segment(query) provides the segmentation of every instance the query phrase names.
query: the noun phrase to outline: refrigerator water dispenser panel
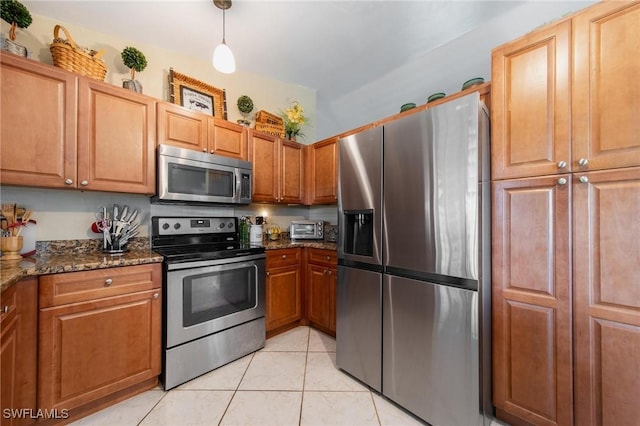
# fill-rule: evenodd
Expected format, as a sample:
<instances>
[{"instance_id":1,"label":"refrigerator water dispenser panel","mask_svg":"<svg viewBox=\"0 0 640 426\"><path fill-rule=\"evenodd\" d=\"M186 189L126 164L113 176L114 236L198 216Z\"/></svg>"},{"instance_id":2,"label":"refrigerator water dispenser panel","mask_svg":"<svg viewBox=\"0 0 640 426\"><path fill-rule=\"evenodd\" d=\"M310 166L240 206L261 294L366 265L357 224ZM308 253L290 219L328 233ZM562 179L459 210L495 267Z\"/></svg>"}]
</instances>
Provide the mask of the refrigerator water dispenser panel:
<instances>
[{"instance_id":1,"label":"refrigerator water dispenser panel","mask_svg":"<svg viewBox=\"0 0 640 426\"><path fill-rule=\"evenodd\" d=\"M344 210L345 235L344 242L344 253L365 256L373 256L373 210L356 210L358 211Z\"/></svg>"}]
</instances>

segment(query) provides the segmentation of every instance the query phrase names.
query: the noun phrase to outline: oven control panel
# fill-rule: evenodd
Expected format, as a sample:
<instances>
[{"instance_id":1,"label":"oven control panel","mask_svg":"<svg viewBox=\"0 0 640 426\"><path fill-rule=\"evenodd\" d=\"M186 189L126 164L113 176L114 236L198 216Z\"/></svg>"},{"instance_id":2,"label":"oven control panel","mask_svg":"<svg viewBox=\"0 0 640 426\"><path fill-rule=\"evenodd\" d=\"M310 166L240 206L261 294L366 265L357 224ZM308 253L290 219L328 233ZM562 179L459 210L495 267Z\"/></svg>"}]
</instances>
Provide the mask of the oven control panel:
<instances>
[{"instance_id":1,"label":"oven control panel","mask_svg":"<svg viewBox=\"0 0 640 426\"><path fill-rule=\"evenodd\" d=\"M202 217L198 218L188 217L152 217L153 235L176 235L199 234L228 233L236 232L236 225L237 219L234 217Z\"/></svg>"}]
</instances>

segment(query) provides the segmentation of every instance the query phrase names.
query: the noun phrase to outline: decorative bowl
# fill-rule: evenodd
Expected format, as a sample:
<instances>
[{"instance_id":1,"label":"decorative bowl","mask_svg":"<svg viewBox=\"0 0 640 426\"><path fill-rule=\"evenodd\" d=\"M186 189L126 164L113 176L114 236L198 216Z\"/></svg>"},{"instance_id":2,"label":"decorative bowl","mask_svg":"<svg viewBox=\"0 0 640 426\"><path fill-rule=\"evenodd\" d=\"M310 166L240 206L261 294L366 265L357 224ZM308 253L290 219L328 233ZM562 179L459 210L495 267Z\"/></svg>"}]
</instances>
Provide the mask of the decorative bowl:
<instances>
[{"instance_id":1,"label":"decorative bowl","mask_svg":"<svg viewBox=\"0 0 640 426\"><path fill-rule=\"evenodd\" d=\"M463 83L462 88L461 90L465 90L473 86L478 85L484 83L484 78L480 77L476 77L469 80Z\"/></svg>"},{"instance_id":2,"label":"decorative bowl","mask_svg":"<svg viewBox=\"0 0 640 426\"><path fill-rule=\"evenodd\" d=\"M412 109L416 107L416 104L414 103L406 103L401 106L400 112L403 112Z\"/></svg>"},{"instance_id":3,"label":"decorative bowl","mask_svg":"<svg viewBox=\"0 0 640 426\"><path fill-rule=\"evenodd\" d=\"M435 93L429 96L427 102L428 103L435 101L442 98L446 96L446 94L442 92L437 92L439 93Z\"/></svg>"}]
</instances>

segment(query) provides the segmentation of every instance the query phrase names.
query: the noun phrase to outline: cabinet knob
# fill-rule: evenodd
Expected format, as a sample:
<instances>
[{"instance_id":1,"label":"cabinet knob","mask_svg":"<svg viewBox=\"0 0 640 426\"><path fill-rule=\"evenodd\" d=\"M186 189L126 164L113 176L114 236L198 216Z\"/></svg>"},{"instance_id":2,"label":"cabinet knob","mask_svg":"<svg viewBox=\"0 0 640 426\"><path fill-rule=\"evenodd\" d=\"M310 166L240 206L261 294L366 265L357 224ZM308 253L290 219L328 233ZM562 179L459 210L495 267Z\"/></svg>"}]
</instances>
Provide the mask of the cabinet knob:
<instances>
[{"instance_id":1,"label":"cabinet knob","mask_svg":"<svg viewBox=\"0 0 640 426\"><path fill-rule=\"evenodd\" d=\"M110 286L112 284L113 280L111 278L107 278L105 281L105 286Z\"/></svg>"},{"instance_id":2,"label":"cabinet knob","mask_svg":"<svg viewBox=\"0 0 640 426\"><path fill-rule=\"evenodd\" d=\"M578 162L579 166L586 166L588 163L588 159L584 158L580 158Z\"/></svg>"},{"instance_id":3,"label":"cabinet knob","mask_svg":"<svg viewBox=\"0 0 640 426\"><path fill-rule=\"evenodd\" d=\"M64 183L67 185L71 185L73 184L73 180L68 178L67 178Z\"/></svg>"},{"instance_id":4,"label":"cabinet knob","mask_svg":"<svg viewBox=\"0 0 640 426\"><path fill-rule=\"evenodd\" d=\"M209 153L214 154L214 150L213 149L209 151L211 152Z\"/></svg>"},{"instance_id":5,"label":"cabinet knob","mask_svg":"<svg viewBox=\"0 0 640 426\"><path fill-rule=\"evenodd\" d=\"M580 182L583 183L587 183L589 182L589 178L586 176L581 176L579 179Z\"/></svg>"},{"instance_id":6,"label":"cabinet knob","mask_svg":"<svg viewBox=\"0 0 640 426\"><path fill-rule=\"evenodd\" d=\"M204 148L203 147L202 152L206 153L208 151L206 150L208 149Z\"/></svg>"},{"instance_id":7,"label":"cabinet knob","mask_svg":"<svg viewBox=\"0 0 640 426\"><path fill-rule=\"evenodd\" d=\"M88 181L86 180L82 180L80 184L83 186L87 186L88 185Z\"/></svg>"},{"instance_id":8,"label":"cabinet knob","mask_svg":"<svg viewBox=\"0 0 640 426\"><path fill-rule=\"evenodd\" d=\"M567 184L567 179L565 178L559 178L558 180L558 184L560 185L564 185Z\"/></svg>"},{"instance_id":9,"label":"cabinet knob","mask_svg":"<svg viewBox=\"0 0 640 426\"><path fill-rule=\"evenodd\" d=\"M282 255L282 259L286 259L287 256L284 254Z\"/></svg>"},{"instance_id":10,"label":"cabinet knob","mask_svg":"<svg viewBox=\"0 0 640 426\"><path fill-rule=\"evenodd\" d=\"M329 275L332 275L332 271L330 269L328 272Z\"/></svg>"},{"instance_id":11,"label":"cabinet knob","mask_svg":"<svg viewBox=\"0 0 640 426\"><path fill-rule=\"evenodd\" d=\"M158 293L154 293L153 295L153 299L157 299L159 298L159 294Z\"/></svg>"},{"instance_id":12,"label":"cabinet knob","mask_svg":"<svg viewBox=\"0 0 640 426\"><path fill-rule=\"evenodd\" d=\"M266 273L267 276L270 276L270 272L268 270Z\"/></svg>"},{"instance_id":13,"label":"cabinet knob","mask_svg":"<svg viewBox=\"0 0 640 426\"><path fill-rule=\"evenodd\" d=\"M2 313L5 314L7 314L9 311L10 307L7 305L5 305L2 309Z\"/></svg>"},{"instance_id":14,"label":"cabinet knob","mask_svg":"<svg viewBox=\"0 0 640 426\"><path fill-rule=\"evenodd\" d=\"M558 168L566 168L567 166L567 162L565 161L559 161L557 164Z\"/></svg>"}]
</instances>

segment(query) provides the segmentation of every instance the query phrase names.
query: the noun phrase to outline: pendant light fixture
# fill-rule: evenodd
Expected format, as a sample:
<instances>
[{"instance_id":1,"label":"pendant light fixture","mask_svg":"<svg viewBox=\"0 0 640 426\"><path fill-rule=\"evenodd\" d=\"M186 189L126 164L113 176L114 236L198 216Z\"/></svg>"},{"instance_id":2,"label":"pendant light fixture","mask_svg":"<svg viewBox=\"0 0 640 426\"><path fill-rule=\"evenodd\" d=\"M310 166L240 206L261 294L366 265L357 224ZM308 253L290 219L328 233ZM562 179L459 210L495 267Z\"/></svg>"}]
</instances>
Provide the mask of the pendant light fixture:
<instances>
[{"instance_id":1,"label":"pendant light fixture","mask_svg":"<svg viewBox=\"0 0 640 426\"><path fill-rule=\"evenodd\" d=\"M223 73L234 73L236 66L234 57L232 51L227 45L225 39L225 10L230 8L232 4L232 0L213 0L214 5L223 11L223 35L222 42L215 49L213 57L213 64L215 69Z\"/></svg>"}]
</instances>

